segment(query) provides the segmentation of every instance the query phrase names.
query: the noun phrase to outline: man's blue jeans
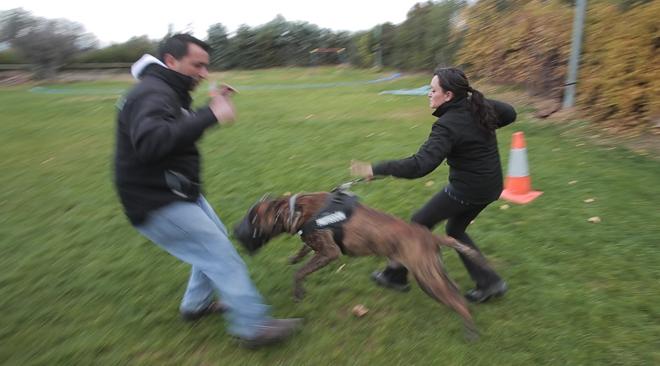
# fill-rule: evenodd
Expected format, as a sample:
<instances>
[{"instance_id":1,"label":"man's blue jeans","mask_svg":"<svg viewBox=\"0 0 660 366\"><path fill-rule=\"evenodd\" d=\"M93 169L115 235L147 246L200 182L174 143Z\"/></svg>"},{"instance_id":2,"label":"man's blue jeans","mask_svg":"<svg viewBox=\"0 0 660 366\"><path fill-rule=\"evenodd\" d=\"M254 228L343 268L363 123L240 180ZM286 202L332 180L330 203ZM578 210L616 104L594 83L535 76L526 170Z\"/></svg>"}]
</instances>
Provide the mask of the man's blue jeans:
<instances>
[{"instance_id":1,"label":"man's blue jeans","mask_svg":"<svg viewBox=\"0 0 660 366\"><path fill-rule=\"evenodd\" d=\"M177 258L192 265L192 269L187 288L180 306L181 311L192 312L202 310L213 300L215 288L229 309L225 314L229 324L229 333L238 337L253 338L261 325L268 319L269 307L263 304L262 298L250 279L247 268L230 241L225 227L204 197L200 195L197 202L175 202L152 212L144 223L136 227L140 233Z\"/></svg>"}]
</instances>

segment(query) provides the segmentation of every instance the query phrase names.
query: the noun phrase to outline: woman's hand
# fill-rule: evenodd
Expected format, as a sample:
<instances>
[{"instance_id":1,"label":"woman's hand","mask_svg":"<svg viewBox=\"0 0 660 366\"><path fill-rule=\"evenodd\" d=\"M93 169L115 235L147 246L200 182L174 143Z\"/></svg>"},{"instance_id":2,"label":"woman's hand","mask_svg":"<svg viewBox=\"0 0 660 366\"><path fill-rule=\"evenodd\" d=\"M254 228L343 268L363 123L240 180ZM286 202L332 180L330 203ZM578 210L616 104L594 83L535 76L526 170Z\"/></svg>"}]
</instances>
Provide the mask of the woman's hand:
<instances>
[{"instance_id":1,"label":"woman's hand","mask_svg":"<svg viewBox=\"0 0 660 366\"><path fill-rule=\"evenodd\" d=\"M371 164L369 162L365 162L353 160L351 160L350 171L350 175L361 177L370 180L373 178L373 172Z\"/></svg>"}]
</instances>

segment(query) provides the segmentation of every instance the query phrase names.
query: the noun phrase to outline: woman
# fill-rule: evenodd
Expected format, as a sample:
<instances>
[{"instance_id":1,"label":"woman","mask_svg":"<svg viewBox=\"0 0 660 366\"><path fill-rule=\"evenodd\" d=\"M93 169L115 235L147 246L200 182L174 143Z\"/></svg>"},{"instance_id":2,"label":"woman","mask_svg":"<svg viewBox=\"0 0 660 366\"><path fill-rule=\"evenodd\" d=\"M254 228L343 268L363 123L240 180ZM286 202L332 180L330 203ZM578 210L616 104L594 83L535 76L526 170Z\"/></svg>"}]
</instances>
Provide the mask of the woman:
<instances>
[{"instance_id":1,"label":"woman","mask_svg":"<svg viewBox=\"0 0 660 366\"><path fill-rule=\"evenodd\" d=\"M371 179L374 175L389 176L412 179L422 177L430 173L446 159L449 166L449 183L413 215L412 221L432 229L443 220L447 220L446 233L473 248L479 250L465 230L484 208L499 198L502 188L502 174L495 129L512 123L516 118L516 113L512 106L501 102L485 99L482 93L471 87L465 74L457 68L441 68L436 70L430 84L431 89L428 95L430 107L435 109L434 116L438 117L427 140L414 155L404 159L386 161L375 164L355 161L351 162L351 171L353 175ZM467 292L465 296L469 301L479 303L504 294L507 290L506 282L495 272L483 269L461 254L461 259L477 287ZM373 272L372 279L379 285L401 291L408 291L407 269L398 263L390 261L384 271Z\"/></svg>"}]
</instances>

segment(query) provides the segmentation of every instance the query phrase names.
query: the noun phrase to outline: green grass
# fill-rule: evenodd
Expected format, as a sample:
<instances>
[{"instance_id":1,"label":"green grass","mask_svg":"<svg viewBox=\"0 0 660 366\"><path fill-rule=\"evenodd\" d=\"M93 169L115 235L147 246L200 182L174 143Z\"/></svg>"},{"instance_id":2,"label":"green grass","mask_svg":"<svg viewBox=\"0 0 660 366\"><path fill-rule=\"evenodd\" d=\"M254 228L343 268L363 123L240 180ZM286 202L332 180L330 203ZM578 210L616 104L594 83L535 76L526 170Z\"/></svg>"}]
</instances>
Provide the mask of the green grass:
<instances>
[{"instance_id":1,"label":"green grass","mask_svg":"<svg viewBox=\"0 0 660 366\"><path fill-rule=\"evenodd\" d=\"M550 126L531 120L529 105L515 105L521 113L515 125L498 131L505 170L511 134L518 129L525 132L534 187L546 193L529 205L500 209L504 202L492 203L468 230L511 287L507 296L493 303L471 307L483 336L477 344L464 343L459 316L434 302L415 286L407 295L383 290L371 284L368 274L383 264L382 258L343 258L309 277L305 301L295 304L291 297L292 275L298 266L288 266L285 259L299 248L299 238L279 237L255 257L244 256L255 282L277 317L300 316L307 320L303 332L282 346L255 351L242 350L225 332L222 318L206 319L192 326L179 321L177 311L189 268L142 238L125 220L111 184L116 91L130 84L112 81L60 85L56 87L80 89L82 94L54 95L29 93L30 87L0 88L0 144L2 148L0 206L0 363L8 365L453 365L648 365L660 363L660 224L660 163L625 150L592 144L586 136L573 135L572 125ZM404 157L414 152L426 137L433 119L424 97L378 96L379 90L420 87L428 82L427 76L409 76L389 82L348 87L277 90L247 88L235 98L240 118L234 126L208 131L202 142L207 197L228 227L239 220L253 201L264 193L327 190L349 179L348 166L350 159L375 160ZM446 183L447 168L445 164L425 178L412 181L388 179L354 187L364 203L406 219ZM237 86L340 82L375 79L390 74L333 68L233 72L217 75L221 80ZM465 290L472 284L455 253L445 254L450 273ZM351 308L360 303L371 309L363 319L351 316ZM599 225L586 222L592 215L603 218ZM203 103L205 87L196 94ZM85 92L106 89L108 94Z\"/></svg>"}]
</instances>

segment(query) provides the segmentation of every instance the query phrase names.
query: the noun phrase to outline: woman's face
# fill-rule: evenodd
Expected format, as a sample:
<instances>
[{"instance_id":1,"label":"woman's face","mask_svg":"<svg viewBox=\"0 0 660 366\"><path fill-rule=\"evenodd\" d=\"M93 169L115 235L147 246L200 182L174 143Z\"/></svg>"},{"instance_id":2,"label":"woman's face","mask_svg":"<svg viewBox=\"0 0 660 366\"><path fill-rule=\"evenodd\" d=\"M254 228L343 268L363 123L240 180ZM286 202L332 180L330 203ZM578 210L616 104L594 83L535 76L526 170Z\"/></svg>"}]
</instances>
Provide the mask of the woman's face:
<instances>
[{"instance_id":1,"label":"woman's face","mask_svg":"<svg viewBox=\"0 0 660 366\"><path fill-rule=\"evenodd\" d=\"M450 101L453 97L453 93L450 91L445 91L440 85L439 79L436 74L432 79L430 85L431 90L429 92L428 96L429 100L429 104L431 108L436 109L446 102Z\"/></svg>"}]
</instances>

